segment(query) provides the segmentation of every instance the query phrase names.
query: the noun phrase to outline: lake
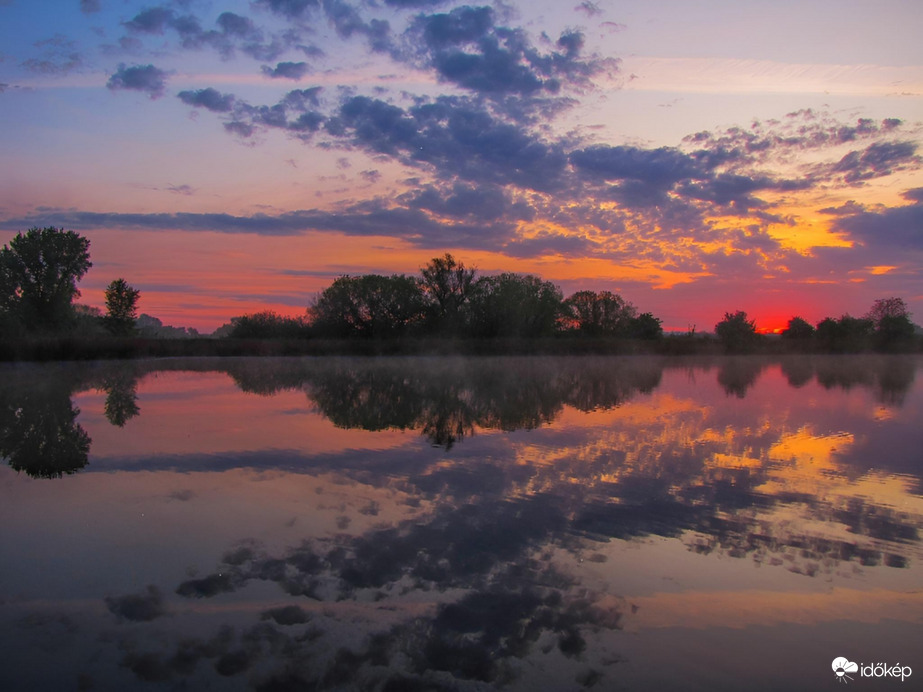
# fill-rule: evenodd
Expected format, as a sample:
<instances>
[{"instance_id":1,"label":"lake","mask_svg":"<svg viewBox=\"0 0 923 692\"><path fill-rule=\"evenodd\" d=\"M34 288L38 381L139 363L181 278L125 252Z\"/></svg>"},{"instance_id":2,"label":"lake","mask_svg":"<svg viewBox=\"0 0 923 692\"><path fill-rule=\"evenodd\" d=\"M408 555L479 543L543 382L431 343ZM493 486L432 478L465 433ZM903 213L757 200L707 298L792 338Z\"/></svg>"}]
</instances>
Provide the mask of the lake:
<instances>
[{"instance_id":1,"label":"lake","mask_svg":"<svg viewBox=\"0 0 923 692\"><path fill-rule=\"evenodd\" d=\"M0 366L0 690L538 690L660 690L819 689L853 681L858 689L908 689L923 678L923 382L920 356L719 357L714 359L595 357L203 359ZM841 656L856 666L831 666Z\"/></svg>"}]
</instances>

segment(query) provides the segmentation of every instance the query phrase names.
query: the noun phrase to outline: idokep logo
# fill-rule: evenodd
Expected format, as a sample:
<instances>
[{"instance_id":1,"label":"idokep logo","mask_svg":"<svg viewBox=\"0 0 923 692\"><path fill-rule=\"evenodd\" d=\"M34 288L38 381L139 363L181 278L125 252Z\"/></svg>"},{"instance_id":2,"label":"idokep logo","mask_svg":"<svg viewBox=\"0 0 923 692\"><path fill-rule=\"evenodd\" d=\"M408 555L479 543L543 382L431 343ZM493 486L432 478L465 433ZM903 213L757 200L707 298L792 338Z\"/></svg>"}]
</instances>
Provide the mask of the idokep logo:
<instances>
[{"instance_id":1,"label":"idokep logo","mask_svg":"<svg viewBox=\"0 0 923 692\"><path fill-rule=\"evenodd\" d=\"M836 657L831 664L838 682L847 683L856 679L851 674L858 673L860 677L883 678L891 678L898 679L902 682L912 674L912 669L908 666L903 666L899 664L891 665L886 663L860 664L850 661L844 657Z\"/></svg>"},{"instance_id":2,"label":"idokep logo","mask_svg":"<svg viewBox=\"0 0 923 692\"><path fill-rule=\"evenodd\" d=\"M847 661L849 660L843 657L838 657L833 660L832 667L837 677L837 681L845 683L854 679L847 673L857 673L859 669L858 663Z\"/></svg>"}]
</instances>

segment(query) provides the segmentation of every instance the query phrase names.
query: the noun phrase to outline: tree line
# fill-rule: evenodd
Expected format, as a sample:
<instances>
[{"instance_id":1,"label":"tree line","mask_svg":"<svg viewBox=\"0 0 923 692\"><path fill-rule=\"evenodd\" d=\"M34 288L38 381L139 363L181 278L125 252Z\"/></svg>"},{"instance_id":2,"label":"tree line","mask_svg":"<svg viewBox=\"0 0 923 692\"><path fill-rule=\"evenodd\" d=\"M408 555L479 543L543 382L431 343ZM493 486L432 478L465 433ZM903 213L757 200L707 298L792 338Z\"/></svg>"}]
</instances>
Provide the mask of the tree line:
<instances>
[{"instance_id":1,"label":"tree line","mask_svg":"<svg viewBox=\"0 0 923 692\"><path fill-rule=\"evenodd\" d=\"M650 313L639 313L636 307L622 297L609 291L581 291L565 299L559 287L534 275L509 273L481 276L448 253L432 260L421 269L419 276L371 274L339 277L316 297L303 318L284 317L269 311L233 318L229 336L245 338L314 336L328 338L364 338L375 339L414 336L493 338L531 338L553 336L563 332L642 339L657 339L663 335L661 321Z\"/></svg>"},{"instance_id":2,"label":"tree line","mask_svg":"<svg viewBox=\"0 0 923 692\"><path fill-rule=\"evenodd\" d=\"M845 314L838 318L826 317L814 326L800 316L792 317L781 334L782 339L800 350L814 350L838 353L860 352L872 349L883 351L907 349L914 342L915 328L904 300L898 297L876 299L867 313L860 318ZM728 351L741 353L755 351L765 337L757 332L755 321L749 319L745 311L726 312L724 318L715 325L715 334Z\"/></svg>"},{"instance_id":3,"label":"tree line","mask_svg":"<svg viewBox=\"0 0 923 692\"><path fill-rule=\"evenodd\" d=\"M484 276L447 253L431 260L416 274L341 276L316 296L302 317L287 317L268 310L232 318L216 335L240 339L305 339L310 338L380 340L409 337L494 338L528 339L566 335L651 341L663 341L662 321L649 312L642 312L616 292L581 290L566 298L558 286L535 275L511 273ZM80 295L77 285L90 268L89 240L72 231L53 228L29 228L0 249L0 335L63 333L82 323L92 323L119 337L137 334L139 291L121 277L110 282L105 291L106 313L74 303ZM914 342L915 329L903 298L879 298L864 317L828 317L813 326L800 316L792 317L781 338L796 349L850 352L872 349L901 350ZM727 312L714 328L716 338L728 352L746 352L758 350L767 343L745 311ZM694 330L684 336L689 340L695 337Z\"/></svg>"}]
</instances>

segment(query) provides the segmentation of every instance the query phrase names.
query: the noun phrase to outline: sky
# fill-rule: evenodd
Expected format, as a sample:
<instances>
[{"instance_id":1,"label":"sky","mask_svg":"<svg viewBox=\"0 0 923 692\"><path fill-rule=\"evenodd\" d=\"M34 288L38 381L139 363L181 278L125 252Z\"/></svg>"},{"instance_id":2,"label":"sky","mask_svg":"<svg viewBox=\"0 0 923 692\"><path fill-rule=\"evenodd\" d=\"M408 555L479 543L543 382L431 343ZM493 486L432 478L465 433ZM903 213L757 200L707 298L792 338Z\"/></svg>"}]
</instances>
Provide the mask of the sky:
<instances>
[{"instance_id":1,"label":"sky","mask_svg":"<svg viewBox=\"0 0 923 692\"><path fill-rule=\"evenodd\" d=\"M430 259L448 252L480 273L527 272L558 284L566 296L579 290L614 290L672 330L711 331L725 313L743 309L764 330L780 329L795 314L815 323L827 316L863 315L879 297L902 296L918 324L923 312L923 3L907 0L703 0L547 0L466 4L441 0L0 0L0 244L33 226L66 228L90 238L93 266L80 283L82 303L103 307L105 285L120 277L141 291L139 310L170 324L210 332L236 316L266 309L297 316L339 275L417 273Z\"/></svg>"}]
</instances>

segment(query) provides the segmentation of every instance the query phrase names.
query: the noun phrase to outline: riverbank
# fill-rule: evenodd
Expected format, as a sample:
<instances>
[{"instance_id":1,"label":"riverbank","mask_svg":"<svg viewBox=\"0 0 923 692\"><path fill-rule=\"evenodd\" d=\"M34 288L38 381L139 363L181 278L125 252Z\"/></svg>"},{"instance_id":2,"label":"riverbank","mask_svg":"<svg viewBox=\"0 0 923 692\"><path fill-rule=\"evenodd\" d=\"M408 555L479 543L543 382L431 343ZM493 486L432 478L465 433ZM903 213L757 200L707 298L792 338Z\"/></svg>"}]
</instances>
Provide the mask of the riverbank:
<instances>
[{"instance_id":1,"label":"riverbank","mask_svg":"<svg viewBox=\"0 0 923 692\"><path fill-rule=\"evenodd\" d=\"M692 355L720 355L728 352L719 340L707 336L671 335L654 341L610 338L592 338L573 336L538 338L471 339L427 338L367 340L363 339L223 339L207 338L171 339L58 336L35 337L0 340L0 361L68 361L180 357L301 356L352 355L375 356L417 355ZM769 355L831 352L815 342L766 337L757 343L748 353ZM918 338L901 346L899 352L923 352L923 340Z\"/></svg>"}]
</instances>

